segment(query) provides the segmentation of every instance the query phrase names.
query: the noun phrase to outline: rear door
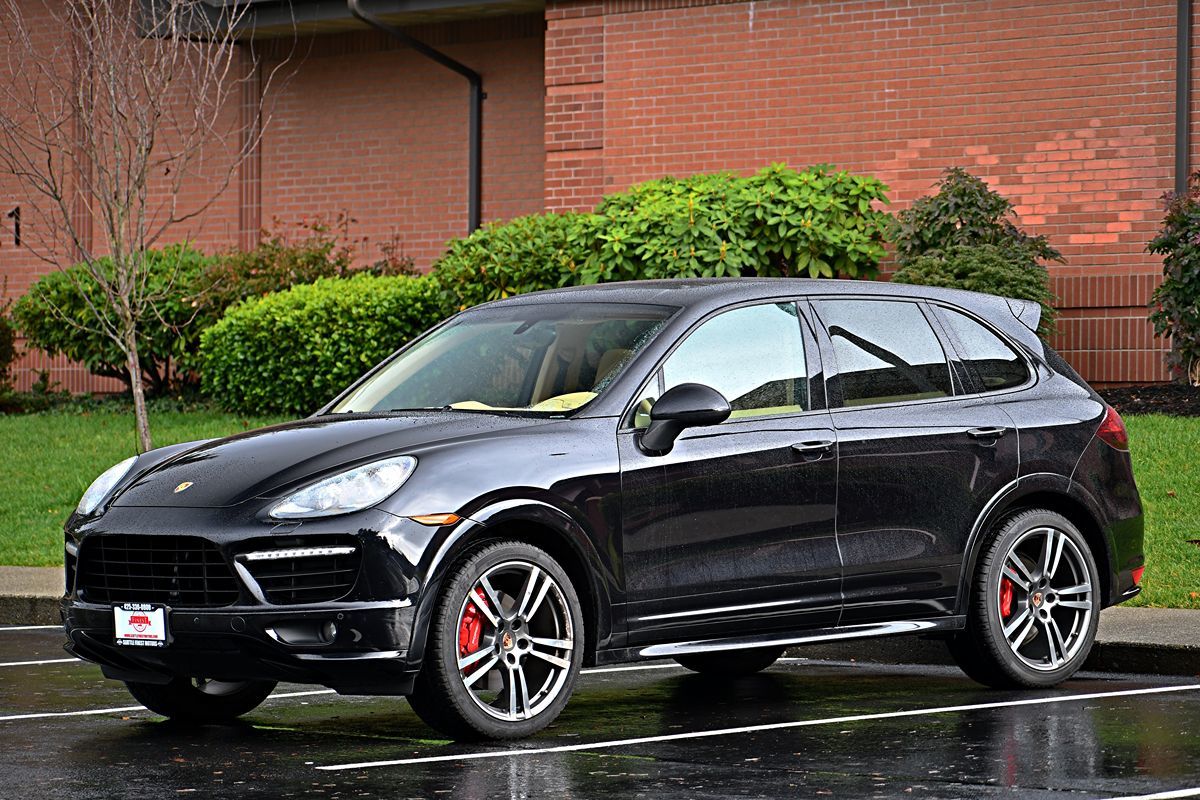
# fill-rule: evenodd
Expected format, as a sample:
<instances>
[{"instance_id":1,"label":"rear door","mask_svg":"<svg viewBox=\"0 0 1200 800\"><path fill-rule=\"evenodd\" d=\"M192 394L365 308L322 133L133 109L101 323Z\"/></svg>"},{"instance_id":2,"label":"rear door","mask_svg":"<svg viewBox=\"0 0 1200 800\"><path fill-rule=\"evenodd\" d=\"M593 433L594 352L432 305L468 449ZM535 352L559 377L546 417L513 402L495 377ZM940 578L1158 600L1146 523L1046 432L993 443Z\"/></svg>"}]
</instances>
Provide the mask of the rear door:
<instances>
[{"instance_id":1,"label":"rear door","mask_svg":"<svg viewBox=\"0 0 1200 800\"><path fill-rule=\"evenodd\" d=\"M833 423L840 443L836 534L843 562L843 624L935 617L954 613L963 552L972 525L986 503L1004 486L1018 477L1017 439L1011 419L987 398L974 393L968 374L925 303L914 300L836 297L812 301L823 350Z\"/></svg>"}]
</instances>

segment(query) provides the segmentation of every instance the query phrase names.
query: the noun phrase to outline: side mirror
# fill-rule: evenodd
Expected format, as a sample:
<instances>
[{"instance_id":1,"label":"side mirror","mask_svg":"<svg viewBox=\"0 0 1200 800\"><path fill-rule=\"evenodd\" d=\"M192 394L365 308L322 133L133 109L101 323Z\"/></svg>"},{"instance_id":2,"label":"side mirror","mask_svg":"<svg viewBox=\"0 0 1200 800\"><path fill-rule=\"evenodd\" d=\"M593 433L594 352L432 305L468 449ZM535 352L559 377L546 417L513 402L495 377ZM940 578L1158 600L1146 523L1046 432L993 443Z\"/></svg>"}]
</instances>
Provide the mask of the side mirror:
<instances>
[{"instance_id":1,"label":"side mirror","mask_svg":"<svg viewBox=\"0 0 1200 800\"><path fill-rule=\"evenodd\" d=\"M731 410L729 402L716 390L704 385L693 383L684 383L669 389L653 406L650 411L651 423L641 436L640 445L644 450L660 454L669 452L680 433L687 428L719 424L729 417Z\"/></svg>"}]
</instances>

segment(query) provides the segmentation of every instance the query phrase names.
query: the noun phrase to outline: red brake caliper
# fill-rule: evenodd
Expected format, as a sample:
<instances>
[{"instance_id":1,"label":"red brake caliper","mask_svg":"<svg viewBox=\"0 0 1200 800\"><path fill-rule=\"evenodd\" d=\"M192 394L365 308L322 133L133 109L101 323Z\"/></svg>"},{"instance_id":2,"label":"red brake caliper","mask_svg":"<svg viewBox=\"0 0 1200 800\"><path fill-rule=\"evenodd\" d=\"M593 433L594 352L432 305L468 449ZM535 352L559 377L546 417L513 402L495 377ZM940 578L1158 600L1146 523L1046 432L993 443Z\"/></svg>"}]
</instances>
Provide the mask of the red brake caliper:
<instances>
[{"instance_id":1,"label":"red brake caliper","mask_svg":"<svg viewBox=\"0 0 1200 800\"><path fill-rule=\"evenodd\" d=\"M1002 618L1007 618L1011 616L1013 609L1014 592L1012 582L1007 578L1002 578L1000 584L1000 613Z\"/></svg>"},{"instance_id":2,"label":"red brake caliper","mask_svg":"<svg viewBox=\"0 0 1200 800\"><path fill-rule=\"evenodd\" d=\"M477 651L480 644L482 629L482 621L480 611L472 601L467 606L460 621L459 638L459 654L460 658ZM484 602L486 602L482 587L475 590L477 596ZM463 671L469 673L479 664L472 664Z\"/></svg>"}]
</instances>

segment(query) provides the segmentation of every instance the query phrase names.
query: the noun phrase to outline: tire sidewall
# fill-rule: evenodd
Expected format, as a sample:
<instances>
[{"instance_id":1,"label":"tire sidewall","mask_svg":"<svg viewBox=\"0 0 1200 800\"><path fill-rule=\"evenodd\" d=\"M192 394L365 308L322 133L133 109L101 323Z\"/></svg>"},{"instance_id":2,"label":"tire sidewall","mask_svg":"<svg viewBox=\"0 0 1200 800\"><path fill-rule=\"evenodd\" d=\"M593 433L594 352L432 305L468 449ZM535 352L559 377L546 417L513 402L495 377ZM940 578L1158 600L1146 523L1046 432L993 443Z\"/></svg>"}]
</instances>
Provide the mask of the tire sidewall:
<instances>
[{"instance_id":1,"label":"tire sidewall","mask_svg":"<svg viewBox=\"0 0 1200 800\"><path fill-rule=\"evenodd\" d=\"M1082 533L1066 518L1052 512L1038 511L1019 514L1003 525L989 550L991 557L977 584L984 594L973 603L974 621L986 630L987 647L996 657L997 666L1018 683L1028 686L1052 686L1068 678L1076 672L1086 660L1094 643L1099 620L1101 586L1094 554ZM1004 556L1015 542L1028 531L1040 527L1051 527L1063 532L1081 552L1092 588L1092 609L1085 633L1086 639L1074 656L1059 668L1049 671L1035 670L1024 664L1011 649L1003 633L1003 622L994 599L998 597Z\"/></svg>"},{"instance_id":2,"label":"tire sidewall","mask_svg":"<svg viewBox=\"0 0 1200 800\"><path fill-rule=\"evenodd\" d=\"M581 668L585 641L584 622L579 598L567 574L551 556L539 548L519 542L507 542L497 546L476 551L476 555L468 555L452 573L443 588L435 614L438 629L442 635L431 642L438 652L432 654L443 676L449 697L460 715L475 731L488 738L520 738L536 733L556 718L570 699ZM555 699L534 718L514 722L497 719L480 709L460 678L458 669L457 634L462 603L480 576L495 566L512 561L532 562L551 575L561 591L571 618L573 642L569 674Z\"/></svg>"}]
</instances>

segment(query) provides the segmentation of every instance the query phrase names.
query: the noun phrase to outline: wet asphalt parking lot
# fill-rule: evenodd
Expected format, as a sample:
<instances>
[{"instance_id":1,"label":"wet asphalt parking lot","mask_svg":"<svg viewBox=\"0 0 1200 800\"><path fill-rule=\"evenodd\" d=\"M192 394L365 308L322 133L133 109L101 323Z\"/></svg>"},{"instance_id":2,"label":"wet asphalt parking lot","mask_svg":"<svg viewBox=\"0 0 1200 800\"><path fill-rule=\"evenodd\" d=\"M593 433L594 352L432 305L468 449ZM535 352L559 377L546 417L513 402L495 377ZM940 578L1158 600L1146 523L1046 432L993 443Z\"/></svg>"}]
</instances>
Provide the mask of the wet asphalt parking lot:
<instances>
[{"instance_id":1,"label":"wet asphalt parking lot","mask_svg":"<svg viewBox=\"0 0 1200 800\"><path fill-rule=\"evenodd\" d=\"M402 698L349 698L311 686L281 685L267 702L236 725L182 729L137 706L119 683L105 680L96 666L66 659L57 629L0 627L0 798L153 798L206 797L449 798L970 797L1200 797L1200 679L1085 674L1052 691L998 692L983 689L949 667L896 667L787 659L754 678L717 683L665 662L586 670L566 711L550 729L531 739L505 744L459 744L440 740L413 715Z\"/></svg>"}]
</instances>

